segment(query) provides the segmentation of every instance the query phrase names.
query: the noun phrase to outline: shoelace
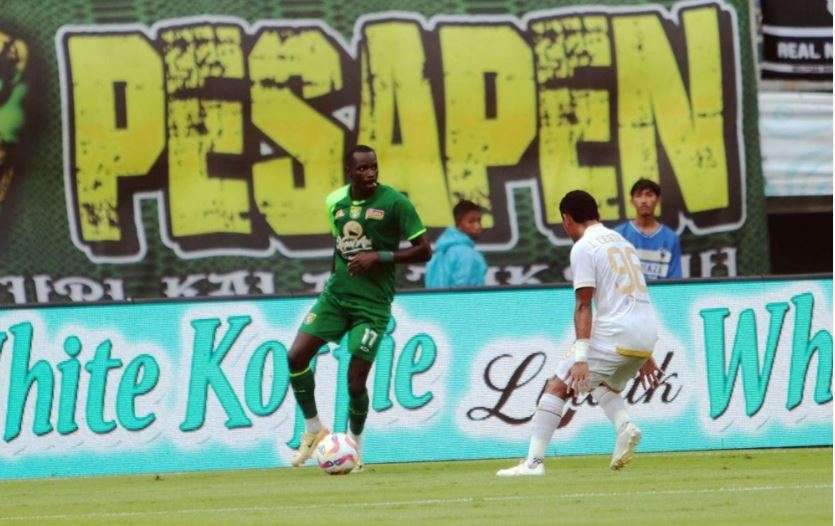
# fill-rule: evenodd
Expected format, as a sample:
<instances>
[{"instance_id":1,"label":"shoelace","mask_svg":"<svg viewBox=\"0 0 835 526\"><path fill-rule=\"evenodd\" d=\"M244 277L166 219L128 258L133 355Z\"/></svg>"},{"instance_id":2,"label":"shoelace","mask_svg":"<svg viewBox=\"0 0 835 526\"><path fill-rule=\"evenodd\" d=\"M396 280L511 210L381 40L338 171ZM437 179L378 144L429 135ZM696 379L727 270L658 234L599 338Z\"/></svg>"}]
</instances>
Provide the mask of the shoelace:
<instances>
[{"instance_id":1,"label":"shoelace","mask_svg":"<svg viewBox=\"0 0 835 526\"><path fill-rule=\"evenodd\" d=\"M543 463L543 459L539 458L533 458L532 460L528 461L527 462L527 467L533 469L531 468L535 468L538 465Z\"/></svg>"}]
</instances>

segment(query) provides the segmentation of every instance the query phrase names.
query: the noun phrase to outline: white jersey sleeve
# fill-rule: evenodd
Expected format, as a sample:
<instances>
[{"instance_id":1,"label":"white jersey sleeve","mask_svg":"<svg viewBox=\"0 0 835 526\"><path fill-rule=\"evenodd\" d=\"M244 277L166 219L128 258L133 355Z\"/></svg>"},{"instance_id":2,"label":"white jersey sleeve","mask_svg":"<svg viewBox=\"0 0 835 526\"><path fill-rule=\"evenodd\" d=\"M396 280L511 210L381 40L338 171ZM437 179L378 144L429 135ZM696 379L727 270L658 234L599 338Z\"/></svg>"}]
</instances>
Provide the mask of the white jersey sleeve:
<instances>
[{"instance_id":1,"label":"white jersey sleeve","mask_svg":"<svg viewBox=\"0 0 835 526\"><path fill-rule=\"evenodd\" d=\"M593 257L592 253L589 249L588 245L579 243L573 246L570 255L570 263L573 275L573 286L575 290L586 287L596 287L597 283Z\"/></svg>"}]
</instances>

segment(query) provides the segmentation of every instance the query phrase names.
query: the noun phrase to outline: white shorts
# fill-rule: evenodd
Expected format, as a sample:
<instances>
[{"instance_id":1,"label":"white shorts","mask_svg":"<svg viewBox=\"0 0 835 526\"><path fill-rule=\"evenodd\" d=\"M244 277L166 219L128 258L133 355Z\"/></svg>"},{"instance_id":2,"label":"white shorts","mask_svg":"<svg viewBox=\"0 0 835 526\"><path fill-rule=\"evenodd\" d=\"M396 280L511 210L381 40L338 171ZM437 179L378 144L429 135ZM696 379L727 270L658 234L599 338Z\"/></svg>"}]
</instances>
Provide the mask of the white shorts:
<instances>
[{"instance_id":1,"label":"white shorts","mask_svg":"<svg viewBox=\"0 0 835 526\"><path fill-rule=\"evenodd\" d=\"M614 351L600 350L590 346L587 355L587 361L589 368L589 373L587 385L589 391L604 383L613 390L619 392L625 389L629 381L633 379L643 363L651 356L651 351L640 351L618 348ZM567 383L570 369L575 362L573 354L569 353L557 366L556 376Z\"/></svg>"}]
</instances>

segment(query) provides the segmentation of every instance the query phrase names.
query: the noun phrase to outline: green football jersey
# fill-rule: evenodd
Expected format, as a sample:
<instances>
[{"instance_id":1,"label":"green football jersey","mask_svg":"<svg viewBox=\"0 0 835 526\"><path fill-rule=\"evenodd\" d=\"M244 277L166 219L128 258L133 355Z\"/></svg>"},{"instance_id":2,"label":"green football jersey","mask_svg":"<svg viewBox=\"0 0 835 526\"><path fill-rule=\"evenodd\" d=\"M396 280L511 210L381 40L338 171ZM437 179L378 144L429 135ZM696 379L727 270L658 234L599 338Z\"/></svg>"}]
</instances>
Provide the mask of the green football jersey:
<instances>
[{"instance_id":1,"label":"green football jersey","mask_svg":"<svg viewBox=\"0 0 835 526\"><path fill-rule=\"evenodd\" d=\"M403 194L391 187L379 184L373 194L364 200L353 200L350 196L350 186L339 188L327 197L328 215L336 242L333 272L324 290L342 300L357 300L367 303L388 307L394 296L395 269L393 263L378 264L361 276L350 276L347 268L348 260L361 251L396 251L402 239L412 240L427 231L413 205Z\"/></svg>"}]
</instances>

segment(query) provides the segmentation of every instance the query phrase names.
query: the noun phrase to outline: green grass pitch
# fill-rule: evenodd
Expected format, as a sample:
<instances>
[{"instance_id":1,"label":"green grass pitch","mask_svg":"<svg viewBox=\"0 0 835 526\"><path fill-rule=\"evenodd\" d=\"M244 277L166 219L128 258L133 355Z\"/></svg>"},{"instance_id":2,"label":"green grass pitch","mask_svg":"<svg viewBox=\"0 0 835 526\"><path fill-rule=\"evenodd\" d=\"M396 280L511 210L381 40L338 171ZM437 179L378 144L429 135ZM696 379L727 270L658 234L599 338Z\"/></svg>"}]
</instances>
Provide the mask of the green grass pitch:
<instances>
[{"instance_id":1,"label":"green grass pitch","mask_svg":"<svg viewBox=\"0 0 835 526\"><path fill-rule=\"evenodd\" d=\"M11 481L0 483L0 524L304 524L432 523L437 524L624 524L643 525L726 524L789 525L832 524L832 448L728 451L657 454L640 454L623 472L611 473L605 456L548 458L545 477L497 479L493 473L514 461L501 460L372 465L361 475L327 476L316 468L231 471L113 477Z\"/></svg>"}]
</instances>

